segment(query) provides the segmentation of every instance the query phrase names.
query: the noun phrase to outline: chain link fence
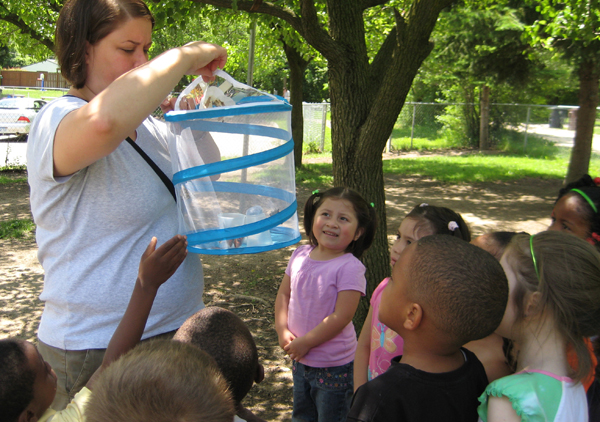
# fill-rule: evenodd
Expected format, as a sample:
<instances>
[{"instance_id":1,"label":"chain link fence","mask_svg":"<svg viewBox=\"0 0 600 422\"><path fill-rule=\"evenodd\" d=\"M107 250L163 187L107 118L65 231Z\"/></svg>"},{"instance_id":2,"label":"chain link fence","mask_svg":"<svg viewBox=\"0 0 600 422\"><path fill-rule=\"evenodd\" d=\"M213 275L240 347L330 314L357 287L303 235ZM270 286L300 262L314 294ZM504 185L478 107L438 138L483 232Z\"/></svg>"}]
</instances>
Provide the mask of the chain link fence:
<instances>
[{"instance_id":1,"label":"chain link fence","mask_svg":"<svg viewBox=\"0 0 600 422\"><path fill-rule=\"evenodd\" d=\"M432 142L451 138L455 140L448 145L478 146L480 123L479 103L438 103L406 102L398 118L387 145L387 151L415 148L415 143L423 140ZM565 139L573 139L576 121L577 106L516 104L499 104L491 103L490 108L490 135L492 144L502 130L509 130L523 134L523 144L526 149L529 134L547 135L549 129L562 129L559 133ZM331 152L330 103L303 103L304 129L304 137L303 141L305 153ZM17 149L16 145L6 146L5 151L0 151L0 164L8 165ZM2 96L6 97L16 93L17 87L2 87ZM163 120L163 113L158 107L152 115ZM0 143L6 143L16 139L1 139L9 136L0 136ZM600 133L600 120L596 120L596 131ZM2 112L0 108L0 129L2 125ZM558 132L553 130L552 136ZM19 159L21 165L24 159Z\"/></svg>"},{"instance_id":2,"label":"chain link fence","mask_svg":"<svg viewBox=\"0 0 600 422\"><path fill-rule=\"evenodd\" d=\"M387 150L402 149L412 149L416 139L433 141L442 138L454 138L454 144L462 144L466 146L477 146L479 141L480 121L479 103L438 103L406 102L397 120L393 133L388 141ZM554 105L507 104L491 103L490 108L490 135L493 141L503 129L522 133L525 149L529 134L544 134L544 129L564 129L563 137L573 137L574 133L568 132L575 130L577 106ZM330 151L330 136L327 132L330 127L328 119L330 103L303 103L304 121L304 151L311 153ZM600 127L600 119L595 124Z\"/></svg>"}]
</instances>

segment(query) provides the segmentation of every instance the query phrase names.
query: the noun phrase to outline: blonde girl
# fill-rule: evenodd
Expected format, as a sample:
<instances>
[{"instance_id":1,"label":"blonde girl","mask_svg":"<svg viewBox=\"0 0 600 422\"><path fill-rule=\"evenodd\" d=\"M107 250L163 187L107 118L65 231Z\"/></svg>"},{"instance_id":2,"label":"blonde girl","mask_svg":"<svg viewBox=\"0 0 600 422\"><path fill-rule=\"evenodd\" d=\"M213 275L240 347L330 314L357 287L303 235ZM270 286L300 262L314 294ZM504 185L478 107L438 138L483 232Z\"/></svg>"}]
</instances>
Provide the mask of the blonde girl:
<instances>
[{"instance_id":1,"label":"blonde girl","mask_svg":"<svg viewBox=\"0 0 600 422\"><path fill-rule=\"evenodd\" d=\"M586 241L563 232L547 231L534 236L516 235L501 260L509 282L509 299L503 320L496 332L502 336L513 340L518 344L517 373L492 382L480 398L479 414L482 421L588 421L588 410L585 391L580 381L589 373L592 363L584 338L598 334L600 324L600 254ZM569 364L567 356L571 349L577 356L578 367L574 370Z\"/></svg>"}]
</instances>

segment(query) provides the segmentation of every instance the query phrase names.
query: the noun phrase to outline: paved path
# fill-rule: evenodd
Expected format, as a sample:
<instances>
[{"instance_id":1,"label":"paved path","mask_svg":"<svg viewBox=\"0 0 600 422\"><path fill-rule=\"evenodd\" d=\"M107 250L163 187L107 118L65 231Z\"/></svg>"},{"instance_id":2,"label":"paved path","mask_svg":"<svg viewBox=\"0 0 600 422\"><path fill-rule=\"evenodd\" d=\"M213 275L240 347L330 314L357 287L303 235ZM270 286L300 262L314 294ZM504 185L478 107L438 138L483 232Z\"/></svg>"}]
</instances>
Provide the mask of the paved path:
<instances>
[{"instance_id":1,"label":"paved path","mask_svg":"<svg viewBox=\"0 0 600 422\"><path fill-rule=\"evenodd\" d=\"M566 129L559 129L551 128L546 124L538 124L532 125L530 124L528 128L528 133L539 135L550 141L554 142L556 145L564 147L572 147L575 135L575 131ZM600 152L600 135L595 134L593 139L592 148L593 152Z\"/></svg>"},{"instance_id":2,"label":"paved path","mask_svg":"<svg viewBox=\"0 0 600 422\"><path fill-rule=\"evenodd\" d=\"M26 164L26 152L27 142L8 142L4 139L0 139L0 168L9 165L22 165Z\"/></svg>"}]
</instances>

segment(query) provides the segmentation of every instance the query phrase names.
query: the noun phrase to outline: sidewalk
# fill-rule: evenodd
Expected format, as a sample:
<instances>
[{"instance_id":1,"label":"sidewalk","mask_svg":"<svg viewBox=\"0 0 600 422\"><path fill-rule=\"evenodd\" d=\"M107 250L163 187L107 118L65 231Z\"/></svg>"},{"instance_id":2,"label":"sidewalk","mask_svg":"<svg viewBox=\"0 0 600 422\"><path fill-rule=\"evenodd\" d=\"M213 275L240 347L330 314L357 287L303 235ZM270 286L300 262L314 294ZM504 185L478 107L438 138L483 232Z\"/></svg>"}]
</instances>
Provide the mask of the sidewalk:
<instances>
[{"instance_id":1,"label":"sidewalk","mask_svg":"<svg viewBox=\"0 0 600 422\"><path fill-rule=\"evenodd\" d=\"M573 143L575 134L575 131L566 129L562 129L550 128L548 124L530 124L528 127L528 133L538 135L554 143L558 146L565 147L573 147ZM592 147L592 151L596 152L600 152L600 135L595 134L593 140Z\"/></svg>"}]
</instances>

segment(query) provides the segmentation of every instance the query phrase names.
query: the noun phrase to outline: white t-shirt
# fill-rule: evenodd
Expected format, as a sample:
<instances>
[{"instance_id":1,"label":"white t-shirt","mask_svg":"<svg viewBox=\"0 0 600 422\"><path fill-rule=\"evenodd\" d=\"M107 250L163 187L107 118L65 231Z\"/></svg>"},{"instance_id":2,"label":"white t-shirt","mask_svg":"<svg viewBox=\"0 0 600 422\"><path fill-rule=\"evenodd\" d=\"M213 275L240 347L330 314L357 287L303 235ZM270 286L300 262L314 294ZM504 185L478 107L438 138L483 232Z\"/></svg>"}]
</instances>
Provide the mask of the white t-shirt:
<instances>
[{"instance_id":1,"label":"white t-shirt","mask_svg":"<svg viewBox=\"0 0 600 422\"><path fill-rule=\"evenodd\" d=\"M38 334L43 343L65 350L80 350L106 347L128 304L137 276L140 259L152 236L157 236L159 246L178 232L177 206L167 188L145 160L125 141L114 152L69 177L53 177L53 140L58 125L68 113L84 105L85 101L69 95L50 102L40 111L31 127L28 143L27 160L32 214L37 227L38 258L45 272L44 288L40 298L45 303ZM144 333L145 338L177 329L187 317L202 308L203 276L199 255L189 254L179 269L159 290ZM165 124L153 118L147 118L137 130L137 143L168 176L173 177L168 153Z\"/></svg>"}]
</instances>

